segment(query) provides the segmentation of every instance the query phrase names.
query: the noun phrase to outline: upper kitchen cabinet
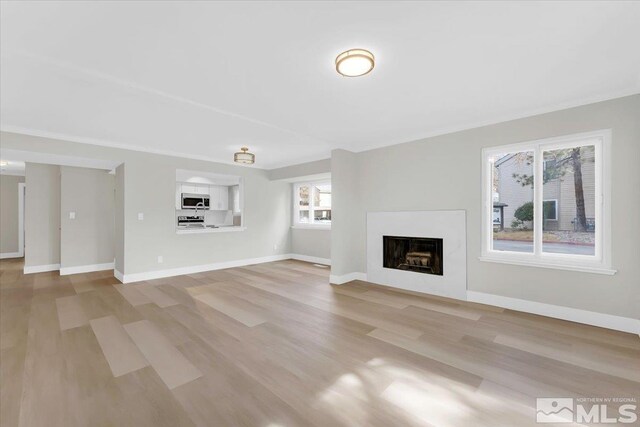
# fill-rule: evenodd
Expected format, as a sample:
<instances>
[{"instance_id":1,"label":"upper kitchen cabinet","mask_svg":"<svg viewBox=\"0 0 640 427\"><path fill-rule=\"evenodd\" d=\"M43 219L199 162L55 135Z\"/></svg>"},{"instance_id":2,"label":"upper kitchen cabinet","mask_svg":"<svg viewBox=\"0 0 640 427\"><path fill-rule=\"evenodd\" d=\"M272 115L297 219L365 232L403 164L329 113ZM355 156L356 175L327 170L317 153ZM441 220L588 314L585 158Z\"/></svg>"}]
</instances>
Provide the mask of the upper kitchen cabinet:
<instances>
[{"instance_id":1,"label":"upper kitchen cabinet","mask_svg":"<svg viewBox=\"0 0 640 427\"><path fill-rule=\"evenodd\" d=\"M180 185L181 189L181 193L197 194L208 195L210 194L210 186L206 184L189 184L183 183Z\"/></svg>"},{"instance_id":2,"label":"upper kitchen cabinet","mask_svg":"<svg viewBox=\"0 0 640 427\"><path fill-rule=\"evenodd\" d=\"M229 205L228 186L223 186L215 185L210 187L210 209L215 210L229 210Z\"/></svg>"}]
</instances>

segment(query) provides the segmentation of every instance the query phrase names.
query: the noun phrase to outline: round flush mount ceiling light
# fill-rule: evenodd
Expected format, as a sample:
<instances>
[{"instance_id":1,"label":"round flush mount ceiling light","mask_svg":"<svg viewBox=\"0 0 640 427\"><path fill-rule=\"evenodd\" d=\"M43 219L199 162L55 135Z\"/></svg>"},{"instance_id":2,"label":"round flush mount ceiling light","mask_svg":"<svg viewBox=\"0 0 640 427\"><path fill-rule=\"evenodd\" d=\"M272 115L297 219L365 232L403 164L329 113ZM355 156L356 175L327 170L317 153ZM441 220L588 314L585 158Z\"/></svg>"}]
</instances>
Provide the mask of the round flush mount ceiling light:
<instances>
[{"instance_id":1,"label":"round flush mount ceiling light","mask_svg":"<svg viewBox=\"0 0 640 427\"><path fill-rule=\"evenodd\" d=\"M341 75L349 77L356 77L365 75L372 71L375 65L375 59L372 53L363 49L350 49L338 55L335 60L336 70Z\"/></svg>"},{"instance_id":2,"label":"round flush mount ceiling light","mask_svg":"<svg viewBox=\"0 0 640 427\"><path fill-rule=\"evenodd\" d=\"M242 147L240 152L236 152L234 155L234 162L244 164L253 164L255 161L255 155L247 151L250 150L246 147Z\"/></svg>"}]
</instances>

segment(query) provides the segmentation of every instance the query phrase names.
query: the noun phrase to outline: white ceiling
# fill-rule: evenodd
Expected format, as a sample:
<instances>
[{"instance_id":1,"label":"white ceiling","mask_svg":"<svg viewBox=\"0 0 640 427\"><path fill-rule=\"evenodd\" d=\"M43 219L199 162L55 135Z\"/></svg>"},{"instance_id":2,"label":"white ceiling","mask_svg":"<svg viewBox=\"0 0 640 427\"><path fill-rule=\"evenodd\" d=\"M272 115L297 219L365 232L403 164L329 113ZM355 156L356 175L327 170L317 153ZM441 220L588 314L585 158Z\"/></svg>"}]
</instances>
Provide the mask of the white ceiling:
<instances>
[{"instance_id":1,"label":"white ceiling","mask_svg":"<svg viewBox=\"0 0 640 427\"><path fill-rule=\"evenodd\" d=\"M0 118L2 129L52 136L87 142L229 162L239 147L246 144L257 154L257 167L269 168L329 157L332 147L358 151L604 99L640 92L640 3L634 2L305 2L64 2L40 2L2 2L1 19ZM335 73L333 61L338 52L355 47L370 49L378 60L373 73L359 78L344 78Z\"/></svg>"}]
</instances>

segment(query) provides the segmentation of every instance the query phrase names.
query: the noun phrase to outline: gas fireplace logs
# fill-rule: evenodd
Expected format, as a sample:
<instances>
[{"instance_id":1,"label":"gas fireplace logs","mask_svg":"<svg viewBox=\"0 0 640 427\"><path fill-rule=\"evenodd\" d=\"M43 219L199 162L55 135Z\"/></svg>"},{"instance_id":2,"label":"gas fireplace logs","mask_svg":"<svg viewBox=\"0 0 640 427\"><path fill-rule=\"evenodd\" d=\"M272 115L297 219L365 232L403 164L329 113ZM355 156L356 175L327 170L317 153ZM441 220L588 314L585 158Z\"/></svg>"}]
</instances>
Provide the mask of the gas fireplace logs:
<instances>
[{"instance_id":1,"label":"gas fireplace logs","mask_svg":"<svg viewBox=\"0 0 640 427\"><path fill-rule=\"evenodd\" d=\"M431 267L431 262L432 254L429 252L408 252L406 256L406 264L414 266Z\"/></svg>"}]
</instances>

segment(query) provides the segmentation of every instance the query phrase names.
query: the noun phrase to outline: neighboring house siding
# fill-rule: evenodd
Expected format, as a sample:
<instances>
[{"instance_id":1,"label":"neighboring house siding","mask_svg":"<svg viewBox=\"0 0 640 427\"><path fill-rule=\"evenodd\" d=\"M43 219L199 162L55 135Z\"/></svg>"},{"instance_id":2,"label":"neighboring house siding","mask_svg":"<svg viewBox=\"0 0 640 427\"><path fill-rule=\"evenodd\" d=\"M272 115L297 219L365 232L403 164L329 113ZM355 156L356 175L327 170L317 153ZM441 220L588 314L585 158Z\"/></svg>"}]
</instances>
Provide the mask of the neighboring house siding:
<instances>
[{"instance_id":1,"label":"neighboring house siding","mask_svg":"<svg viewBox=\"0 0 640 427\"><path fill-rule=\"evenodd\" d=\"M498 175L497 183L498 201L509 205L504 208L504 222L505 228L511 228L511 223L515 218L514 214L516 209L525 203L533 200L533 190L530 185L524 187L514 179L513 174L524 175L530 175L534 172L532 166L514 156L497 162L496 171ZM557 220L547 220L544 226L545 230L556 230L569 231L574 229L573 221L576 217L576 209L574 179L573 172L569 171L561 178L544 183L543 200L557 200ZM595 214L595 166L593 152L583 155L582 173L583 177L583 188L586 214L587 218L593 218ZM531 227L531 223L526 225Z\"/></svg>"},{"instance_id":2,"label":"neighboring house siding","mask_svg":"<svg viewBox=\"0 0 640 427\"><path fill-rule=\"evenodd\" d=\"M512 223L515 218L514 214L517 208L527 202L533 201L533 190L531 186L524 186L516 181L512 174L527 175L532 175L532 166L523 161L519 160L515 157L512 157L503 162L496 168L498 175L498 183L497 185L499 197L498 201L508 204L504 208L504 224L505 228L511 228ZM531 228L531 223L527 225Z\"/></svg>"},{"instance_id":3,"label":"neighboring house siding","mask_svg":"<svg viewBox=\"0 0 640 427\"><path fill-rule=\"evenodd\" d=\"M544 184L543 191L543 200L557 200L556 213L556 219L546 220L545 224L543 225L543 229L555 231L561 229L560 223L559 219L560 219L559 211L562 197L562 185L560 180L552 180Z\"/></svg>"}]
</instances>

